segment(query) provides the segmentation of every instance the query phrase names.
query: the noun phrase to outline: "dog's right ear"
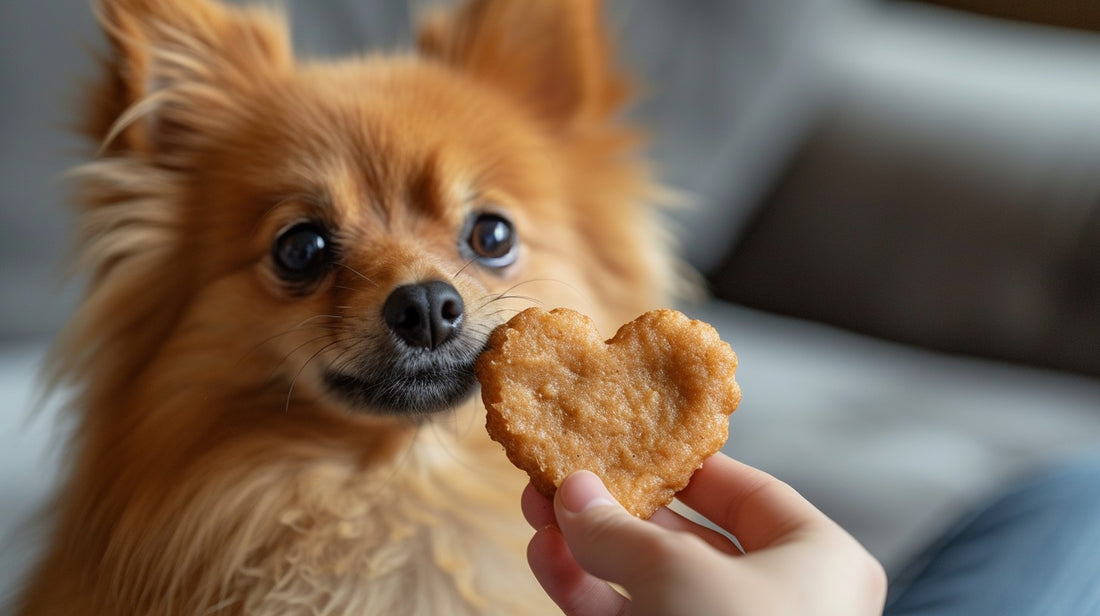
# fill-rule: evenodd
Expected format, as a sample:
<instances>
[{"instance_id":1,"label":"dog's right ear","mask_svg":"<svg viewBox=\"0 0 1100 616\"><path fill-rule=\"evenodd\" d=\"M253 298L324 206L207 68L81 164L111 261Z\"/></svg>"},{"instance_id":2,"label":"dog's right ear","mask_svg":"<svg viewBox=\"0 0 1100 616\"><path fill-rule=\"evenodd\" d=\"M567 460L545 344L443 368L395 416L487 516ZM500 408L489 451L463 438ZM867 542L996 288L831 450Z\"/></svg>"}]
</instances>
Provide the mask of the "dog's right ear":
<instances>
[{"instance_id":1,"label":"dog's right ear","mask_svg":"<svg viewBox=\"0 0 1100 616\"><path fill-rule=\"evenodd\" d=\"M603 22L603 8L601 0L468 0L453 10L438 10L426 16L420 27L419 46L421 52L510 94L552 126L568 126L575 122L602 121L618 110L631 92L631 84L614 60L608 32Z\"/></svg>"},{"instance_id":2,"label":"dog's right ear","mask_svg":"<svg viewBox=\"0 0 1100 616\"><path fill-rule=\"evenodd\" d=\"M285 22L278 15L255 9L232 8L211 0L99 0L95 8L110 45L104 64L108 75L98 90L90 110L87 131L102 142L103 152L127 151L157 158L189 147L198 136L216 134L209 124L219 121L218 111L232 109L232 93L242 91L289 66L293 59Z\"/></svg>"}]
</instances>

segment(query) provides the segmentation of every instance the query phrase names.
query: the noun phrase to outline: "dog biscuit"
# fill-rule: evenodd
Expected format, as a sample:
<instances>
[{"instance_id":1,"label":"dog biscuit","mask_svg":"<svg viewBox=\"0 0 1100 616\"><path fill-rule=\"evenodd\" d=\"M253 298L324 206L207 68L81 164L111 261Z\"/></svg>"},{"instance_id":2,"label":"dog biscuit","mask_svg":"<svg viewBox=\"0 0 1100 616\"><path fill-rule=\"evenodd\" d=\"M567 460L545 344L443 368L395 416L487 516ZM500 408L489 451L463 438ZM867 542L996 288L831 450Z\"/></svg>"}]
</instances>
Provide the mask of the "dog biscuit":
<instances>
[{"instance_id":1,"label":"dog biscuit","mask_svg":"<svg viewBox=\"0 0 1100 616\"><path fill-rule=\"evenodd\" d=\"M492 439L502 444L511 462L528 473L536 490L550 498L568 474L581 469L596 473L629 512L646 519L684 488L705 459L719 450L727 439L729 418L740 402L741 392L734 378L738 360L730 346L721 340L713 327L672 310L654 310L621 327L614 337L604 343L589 317L568 309L543 310L531 307L495 330L475 367L488 413L486 427Z\"/></svg>"}]
</instances>

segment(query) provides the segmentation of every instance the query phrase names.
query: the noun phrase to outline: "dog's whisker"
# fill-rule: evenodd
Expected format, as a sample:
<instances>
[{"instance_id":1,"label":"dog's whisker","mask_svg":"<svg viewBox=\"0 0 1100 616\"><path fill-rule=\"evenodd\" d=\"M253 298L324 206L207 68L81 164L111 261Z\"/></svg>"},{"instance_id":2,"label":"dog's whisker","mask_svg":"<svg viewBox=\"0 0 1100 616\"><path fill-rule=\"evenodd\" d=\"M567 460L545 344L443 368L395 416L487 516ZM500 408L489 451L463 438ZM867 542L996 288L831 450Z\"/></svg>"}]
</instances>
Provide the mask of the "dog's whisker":
<instances>
[{"instance_id":1,"label":"dog's whisker","mask_svg":"<svg viewBox=\"0 0 1100 616\"><path fill-rule=\"evenodd\" d=\"M355 357L346 361L345 357L350 354L354 354L358 349L356 345L349 345L331 361L331 365L332 369L337 372L342 372L347 367L353 364Z\"/></svg>"},{"instance_id":2,"label":"dog's whisker","mask_svg":"<svg viewBox=\"0 0 1100 616\"><path fill-rule=\"evenodd\" d=\"M310 356L302 365L298 370L290 383L287 394L285 403L284 412L289 414L289 409L296 383L310 363L325 351L335 345L346 340L343 338L337 338L324 345Z\"/></svg>"},{"instance_id":3,"label":"dog's whisker","mask_svg":"<svg viewBox=\"0 0 1100 616\"><path fill-rule=\"evenodd\" d=\"M345 263L338 262L335 264L346 269L358 277L374 286L378 286L378 284L374 281L356 269Z\"/></svg>"},{"instance_id":4,"label":"dog's whisker","mask_svg":"<svg viewBox=\"0 0 1100 616\"><path fill-rule=\"evenodd\" d=\"M583 303L592 303L592 299L580 289L574 285L560 279L552 278L535 278L522 281L503 291L500 295L507 296L520 286L538 283L550 283L562 286L574 293Z\"/></svg>"},{"instance_id":5,"label":"dog's whisker","mask_svg":"<svg viewBox=\"0 0 1100 616\"><path fill-rule=\"evenodd\" d=\"M322 334L320 334L306 340L296 346L287 353L284 357L284 361L287 360L303 348L311 344L320 340L330 339L340 335L340 332L336 330L332 330Z\"/></svg>"},{"instance_id":6,"label":"dog's whisker","mask_svg":"<svg viewBox=\"0 0 1100 616\"><path fill-rule=\"evenodd\" d=\"M332 287L334 289L338 289L348 291L355 293L362 291L362 288L345 285L333 284Z\"/></svg>"},{"instance_id":7,"label":"dog's whisker","mask_svg":"<svg viewBox=\"0 0 1100 616\"><path fill-rule=\"evenodd\" d=\"M556 283L575 291L579 291L576 287L562 280L554 278L531 278L519 282L505 290L502 294L507 294L522 286L538 283Z\"/></svg>"},{"instance_id":8,"label":"dog's whisker","mask_svg":"<svg viewBox=\"0 0 1100 616\"><path fill-rule=\"evenodd\" d=\"M505 296L521 286L538 281L540 279L529 279L515 284L496 295L499 297Z\"/></svg>"},{"instance_id":9,"label":"dog's whisker","mask_svg":"<svg viewBox=\"0 0 1100 616\"><path fill-rule=\"evenodd\" d=\"M298 323L295 327L300 327L310 322L320 318L328 318L335 319L339 320L345 318L341 315L325 314L316 314Z\"/></svg>"},{"instance_id":10,"label":"dog's whisker","mask_svg":"<svg viewBox=\"0 0 1100 616\"><path fill-rule=\"evenodd\" d=\"M472 312L476 312L480 314L487 314L491 315L494 313L487 313L483 311L487 310L493 304L499 300L495 297L488 299L483 298L478 300L478 304L476 308L474 308ZM519 311L518 309L501 306L493 306L493 310L513 310L517 312Z\"/></svg>"},{"instance_id":11,"label":"dog's whisker","mask_svg":"<svg viewBox=\"0 0 1100 616\"><path fill-rule=\"evenodd\" d=\"M483 298L481 304L478 309L482 310L494 303L501 301L506 298L498 294L492 294L494 295L487 296Z\"/></svg>"},{"instance_id":12,"label":"dog's whisker","mask_svg":"<svg viewBox=\"0 0 1100 616\"><path fill-rule=\"evenodd\" d=\"M477 260L472 257L457 271L451 276L452 280L456 279L472 264Z\"/></svg>"},{"instance_id":13,"label":"dog's whisker","mask_svg":"<svg viewBox=\"0 0 1100 616\"><path fill-rule=\"evenodd\" d=\"M468 326L468 332L474 336L487 337L501 323L503 323L503 319L497 319L498 315L504 312L510 312L513 316L519 312L518 310L498 310L485 316L494 320L479 324Z\"/></svg>"},{"instance_id":14,"label":"dog's whisker","mask_svg":"<svg viewBox=\"0 0 1100 616\"><path fill-rule=\"evenodd\" d=\"M520 295L501 295L491 301L490 303L506 300L517 300L529 302L534 305L540 306L544 306L545 302L533 297Z\"/></svg>"},{"instance_id":15,"label":"dog's whisker","mask_svg":"<svg viewBox=\"0 0 1100 616\"><path fill-rule=\"evenodd\" d=\"M257 352L264 346L271 343L280 338L295 333L313 330L332 330L331 324L314 324L306 326L295 327L271 336L253 346L238 359L238 365L244 362L253 354Z\"/></svg>"},{"instance_id":16,"label":"dog's whisker","mask_svg":"<svg viewBox=\"0 0 1100 616\"><path fill-rule=\"evenodd\" d=\"M331 332L327 334L314 337L300 344L286 354L275 367L276 372L282 368L290 359L302 349L312 344L323 341L337 342L341 340L339 332Z\"/></svg>"},{"instance_id":17,"label":"dog's whisker","mask_svg":"<svg viewBox=\"0 0 1100 616\"><path fill-rule=\"evenodd\" d=\"M538 283L555 283L560 284L575 292L584 299L584 294L574 286L561 280L550 278L535 278L521 281L498 293L491 293L483 296L478 300L482 303L481 308L498 301L509 300L520 300L529 302L534 305L542 306L546 303L531 296L513 294L514 291L523 286Z\"/></svg>"},{"instance_id":18,"label":"dog's whisker","mask_svg":"<svg viewBox=\"0 0 1100 616\"><path fill-rule=\"evenodd\" d=\"M331 327L329 323L314 324L310 325L313 321L323 318L341 320L345 317L341 315L323 314L316 314L301 321L284 331L266 338L255 346L249 353L278 338L305 329L322 328Z\"/></svg>"}]
</instances>

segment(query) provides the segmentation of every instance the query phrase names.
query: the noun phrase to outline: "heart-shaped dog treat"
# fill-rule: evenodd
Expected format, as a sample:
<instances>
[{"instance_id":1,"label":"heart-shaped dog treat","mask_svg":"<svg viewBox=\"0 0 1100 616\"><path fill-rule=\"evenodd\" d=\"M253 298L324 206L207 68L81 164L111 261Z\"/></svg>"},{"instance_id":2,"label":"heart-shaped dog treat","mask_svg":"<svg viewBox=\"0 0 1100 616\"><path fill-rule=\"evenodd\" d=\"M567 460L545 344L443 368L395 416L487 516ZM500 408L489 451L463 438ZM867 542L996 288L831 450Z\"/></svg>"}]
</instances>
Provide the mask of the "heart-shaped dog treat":
<instances>
[{"instance_id":1,"label":"heart-shaped dog treat","mask_svg":"<svg viewBox=\"0 0 1100 616\"><path fill-rule=\"evenodd\" d=\"M511 462L528 473L536 490L550 498L567 475L581 469L596 473L628 511L646 519L687 485L693 472L726 442L729 417L739 404L741 393L734 377L738 357L711 326L672 310L654 310L621 327L613 338L604 343L590 318L569 309L542 310L534 307L519 314L494 332L476 367L487 412L487 430L492 438L503 445Z\"/></svg>"}]
</instances>

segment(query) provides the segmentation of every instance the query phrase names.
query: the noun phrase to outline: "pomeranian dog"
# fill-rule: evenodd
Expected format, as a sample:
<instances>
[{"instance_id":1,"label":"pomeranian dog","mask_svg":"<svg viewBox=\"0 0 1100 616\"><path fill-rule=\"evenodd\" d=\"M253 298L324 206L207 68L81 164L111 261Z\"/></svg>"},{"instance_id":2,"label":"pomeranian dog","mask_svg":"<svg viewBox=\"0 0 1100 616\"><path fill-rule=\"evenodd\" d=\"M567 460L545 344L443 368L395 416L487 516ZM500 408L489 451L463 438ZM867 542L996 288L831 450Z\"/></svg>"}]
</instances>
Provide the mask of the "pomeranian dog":
<instances>
[{"instance_id":1,"label":"pomeranian dog","mask_svg":"<svg viewBox=\"0 0 1100 616\"><path fill-rule=\"evenodd\" d=\"M71 388L77 420L69 477L53 506L52 542L18 602L18 612L29 615L408 614L527 614L555 611L530 574L523 555L531 531L521 518L518 498L527 479L487 437L472 366L493 328L527 305L570 306L594 316L605 331L667 300L671 260L649 203L654 189L637 154L638 134L616 117L631 88L613 59L598 0L476 0L425 15L415 52L332 61L299 60L292 53L284 17L269 9L235 7L212 0L99 0L97 10L109 44L104 76L87 103L86 131L100 145L95 159L78 169L82 230L78 263L88 276L88 293L56 350L56 381Z\"/></svg>"}]
</instances>

